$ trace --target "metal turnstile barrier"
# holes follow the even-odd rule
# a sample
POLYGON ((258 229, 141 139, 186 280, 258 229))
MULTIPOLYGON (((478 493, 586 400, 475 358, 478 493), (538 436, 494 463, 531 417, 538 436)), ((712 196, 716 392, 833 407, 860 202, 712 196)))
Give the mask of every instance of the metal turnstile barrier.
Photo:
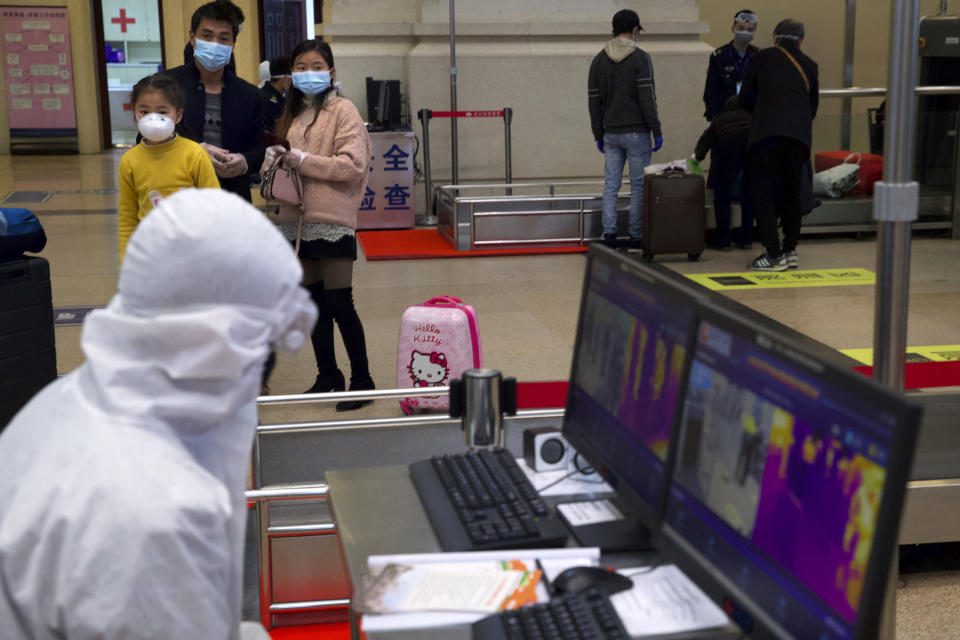
MULTIPOLYGON (((603 181, 557 181, 501 184, 447 185, 438 187, 436 201, 439 233, 458 251, 484 249, 559 246, 582 246, 602 237, 602 195, 603 181), (514 191, 522 191, 527 195, 511 195, 514 191)), ((619 226, 625 229, 629 210, 630 191, 618 193, 617 209, 619 226)))

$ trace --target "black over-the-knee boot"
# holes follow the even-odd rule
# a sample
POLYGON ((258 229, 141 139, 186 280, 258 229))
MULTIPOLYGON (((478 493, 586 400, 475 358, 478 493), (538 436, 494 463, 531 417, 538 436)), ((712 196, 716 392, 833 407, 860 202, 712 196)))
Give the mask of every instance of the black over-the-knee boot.
MULTIPOLYGON (((350 361, 351 369, 349 390, 374 390, 374 383, 370 374, 363 327, 355 308, 352 293, 352 287, 324 291, 328 311, 338 326, 350 361)), ((344 401, 337 404, 337 411, 355 410, 373 401, 344 401)))
POLYGON ((345 390, 345 378, 337 366, 334 348, 333 327, 333 318, 327 306, 323 281, 305 286, 318 309, 318 319, 311 335, 311 341, 316 360, 318 373, 314 385, 303 393, 322 393, 345 390))

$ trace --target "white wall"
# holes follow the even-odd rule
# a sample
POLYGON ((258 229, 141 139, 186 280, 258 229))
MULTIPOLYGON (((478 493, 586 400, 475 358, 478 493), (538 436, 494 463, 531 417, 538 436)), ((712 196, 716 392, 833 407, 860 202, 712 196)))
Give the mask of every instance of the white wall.
MULTIPOLYGON (((456 3, 458 102, 459 109, 513 109, 513 180, 538 179, 602 178, 602 156, 596 151, 590 128, 586 91, 587 73, 591 61, 610 37, 612 14, 624 7, 636 9, 645 29, 641 46, 650 53, 654 63, 659 107, 666 143, 655 162, 688 156, 706 123, 702 120, 702 76, 711 48, 699 39, 708 26, 699 21, 699 9, 695 0, 599 1, 585 4, 580 0, 490 0, 467 2, 456 3)), ((366 110, 365 77, 401 80, 410 99, 413 129, 422 134, 415 113, 422 108, 447 110, 450 102, 449 0, 333 0, 319 31, 332 42, 338 78, 363 114, 366 110)), ((504 176, 503 120, 461 120, 459 127, 460 181, 501 181, 504 176)), ((443 182, 450 180, 450 121, 432 120, 430 134, 434 181, 443 182)))

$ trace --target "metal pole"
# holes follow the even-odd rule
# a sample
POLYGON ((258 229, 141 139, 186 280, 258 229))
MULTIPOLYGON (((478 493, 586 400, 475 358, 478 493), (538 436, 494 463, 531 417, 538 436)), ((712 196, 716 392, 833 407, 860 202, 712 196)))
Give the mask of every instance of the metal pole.
MULTIPOLYGON (((451 111, 457 111, 457 75, 456 58, 455 35, 455 0, 450 0, 449 4, 450 12, 450 107, 451 111)), ((458 146, 458 130, 457 117, 451 118, 451 151, 452 173, 452 184, 459 185, 458 146)))
MULTIPOLYGON (((844 88, 852 87, 854 78, 855 33, 857 0, 846 0, 846 4, 842 83, 844 88)), ((841 130, 841 149, 851 149, 852 137, 851 129, 852 100, 845 97, 842 101, 841 130)))
MULTIPOLYGON (((511 139, 512 135, 511 124, 513 112, 511 107, 505 107, 503 112, 505 130, 505 181, 508 185, 512 183, 512 143, 511 139)), ((512 195, 512 189, 506 189, 506 195, 512 195)))
POLYGON ((422 109, 418 111, 418 118, 421 122, 423 131, 423 159, 425 191, 425 210, 424 217, 420 223, 424 225, 432 225, 438 223, 434 215, 432 197, 432 188, 429 131, 429 122, 432 116, 432 112, 428 109, 422 109))
MULTIPOLYGON (((918 0, 894 0, 892 7, 888 90, 886 109, 884 181, 876 183, 873 215, 878 223, 877 259, 877 280, 875 300, 874 357, 874 376, 886 386, 898 392, 903 392, 909 289, 910 238, 912 221, 917 220, 919 185, 912 180, 916 107, 914 89, 917 77, 919 16, 918 0)), ((893 640, 896 636, 896 592, 898 580, 898 551, 894 548, 879 636, 883 640, 893 640)))
MULTIPOLYGON (((953 189, 951 207, 952 212, 951 217, 952 221, 951 234, 953 239, 960 239, 960 135, 955 135, 954 161, 954 174, 953 189)), ((960 131, 960 111, 956 112, 955 131, 960 131)))

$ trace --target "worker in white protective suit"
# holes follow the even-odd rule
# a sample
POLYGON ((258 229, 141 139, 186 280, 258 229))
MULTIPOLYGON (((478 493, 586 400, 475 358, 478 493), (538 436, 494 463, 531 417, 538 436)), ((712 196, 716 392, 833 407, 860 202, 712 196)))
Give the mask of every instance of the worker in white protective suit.
POLYGON ((242 566, 247 513, 244 496, 245 475, 257 422, 256 403, 263 365, 272 348, 295 350, 306 341, 316 320, 316 309, 300 283, 303 272, 287 241, 261 213, 235 195, 223 191, 186 189, 160 202, 133 233, 120 274, 118 291, 107 308, 90 313, 81 334, 86 363, 39 393, 0 434, 0 636, 4 639, 230 639, 268 636, 260 625, 241 624, 242 566))

